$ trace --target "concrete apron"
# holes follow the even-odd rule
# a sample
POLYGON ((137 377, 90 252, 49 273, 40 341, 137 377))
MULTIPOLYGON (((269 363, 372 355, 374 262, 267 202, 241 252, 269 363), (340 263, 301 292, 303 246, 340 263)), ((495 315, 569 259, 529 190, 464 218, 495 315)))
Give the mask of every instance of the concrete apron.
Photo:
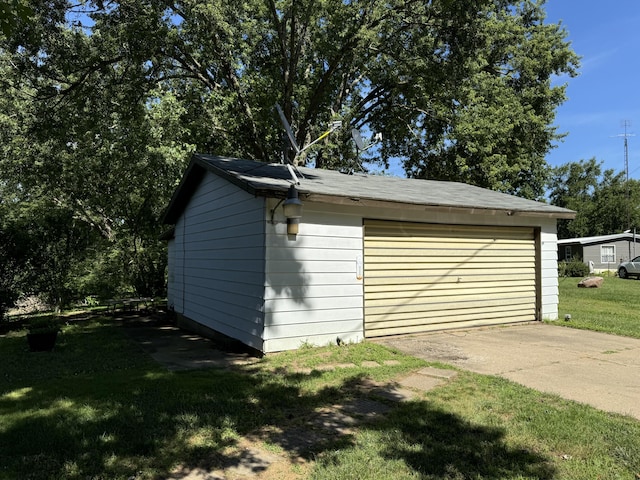
POLYGON ((612 335, 545 324, 538 323, 525 325, 458 331, 440 332, 408 337, 392 337, 376 340, 381 343, 397 348, 405 353, 430 361, 436 361, 453 365, 473 372, 500 376, 537 390, 558 395, 564 398, 584 403, 605 411, 620 413, 640 419, 640 340, 612 335))

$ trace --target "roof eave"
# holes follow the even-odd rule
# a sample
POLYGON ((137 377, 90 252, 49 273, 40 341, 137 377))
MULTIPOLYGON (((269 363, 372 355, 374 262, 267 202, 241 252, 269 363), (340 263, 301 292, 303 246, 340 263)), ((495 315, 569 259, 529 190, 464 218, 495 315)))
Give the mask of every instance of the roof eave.
POLYGON ((582 237, 570 239, 559 239, 557 244, 564 245, 575 245, 588 246, 625 240, 640 242, 640 235, 634 235, 630 233, 626 233, 628 234, 623 234, 608 236, 608 238, 596 237, 582 237))
POLYGON ((184 174, 169 203, 162 218, 162 224, 175 225, 198 186, 204 177, 207 167, 200 164, 196 161, 192 160, 184 174))
POLYGON ((552 212, 540 210, 527 210, 473 207, 415 203, 398 202, 357 197, 337 196, 308 193, 301 190, 300 194, 306 201, 338 205, 363 206, 374 208, 389 208, 408 209, 444 213, 479 214, 493 216, 511 216, 544 218, 565 219, 574 219, 577 213, 572 211, 558 212, 552 212))
POLYGON ((175 238, 175 226, 172 226, 172 227, 163 232, 159 237, 159 240, 168 241, 169 241, 175 238))
POLYGON ((282 198, 286 197, 288 186, 264 188, 255 187, 250 180, 221 168, 205 159, 198 154, 194 154, 188 167, 175 191, 162 219, 162 224, 174 225, 184 210, 207 171, 212 173, 228 181, 232 184, 254 196, 282 198))
POLYGON ((219 167, 211 162, 208 162, 198 154, 194 154, 193 161, 197 163, 204 168, 209 171, 228 181, 238 187, 255 196, 260 196, 255 188, 245 179, 239 178, 236 174, 219 167))
MULTIPOLYGON (((199 154, 194 154, 188 167, 166 210, 162 220, 164 224, 175 225, 207 171, 211 172, 250 194, 257 197, 278 198, 285 198, 289 185, 271 185, 266 187, 252 181, 241 174, 229 171, 207 160, 199 154)), ((577 213, 566 209, 550 211, 545 209, 530 209, 478 207, 404 202, 349 196, 324 194, 305 192, 304 185, 297 188, 301 195, 307 201, 339 205, 366 206, 378 208, 386 207, 449 213, 479 214, 496 216, 500 215, 560 219, 574 219, 577 213)))

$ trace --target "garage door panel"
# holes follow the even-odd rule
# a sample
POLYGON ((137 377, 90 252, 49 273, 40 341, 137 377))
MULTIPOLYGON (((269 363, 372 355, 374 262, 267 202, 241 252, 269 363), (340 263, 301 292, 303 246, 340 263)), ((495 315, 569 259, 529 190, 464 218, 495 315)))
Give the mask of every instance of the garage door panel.
POLYGON ((513 315, 524 315, 531 314, 534 309, 534 304, 521 304, 523 305, 497 307, 494 309, 488 307, 474 311, 467 309, 458 309, 447 312, 441 311, 407 312, 403 312, 399 314, 403 319, 402 325, 392 320, 387 319, 382 315, 372 318, 370 324, 370 328, 400 328, 403 326, 414 326, 423 324, 425 318, 429 318, 432 323, 442 323, 468 320, 472 316, 479 318, 504 318, 513 315))
POLYGON ((520 275, 530 275, 530 271, 535 275, 535 265, 527 265, 520 267, 516 267, 505 269, 501 272, 495 272, 482 265, 446 265, 438 264, 426 265, 421 269, 413 269, 409 271, 400 269, 396 270, 380 270, 364 269, 370 280, 374 283, 376 278, 388 278, 391 280, 399 278, 408 278, 429 277, 442 278, 463 277, 485 274, 490 271, 494 275, 504 274, 511 274, 516 273, 520 275))
POLYGON ((417 278, 423 279, 422 283, 413 278, 399 277, 392 279, 385 277, 376 278, 376 282, 367 283, 364 288, 365 293, 390 292, 399 292, 420 291, 433 288, 442 289, 448 288, 453 284, 461 284, 467 287, 471 288, 489 284, 493 288, 510 288, 517 285, 525 285, 530 286, 535 283, 535 278, 529 278, 523 275, 506 275, 503 277, 496 277, 482 276, 474 277, 468 274, 463 277, 446 275, 441 277, 434 276, 417 278))
POLYGON ((517 280, 498 282, 466 282, 462 283, 448 282, 440 282, 428 285, 374 285, 365 287, 365 292, 368 296, 370 301, 373 301, 384 298, 398 299, 401 295, 403 302, 406 298, 451 295, 455 296, 476 294, 491 295, 495 295, 497 290, 499 292, 506 290, 513 292, 521 291, 530 292, 535 287, 535 283, 534 279, 517 280))
POLYGON ((431 236, 427 238, 421 238, 418 240, 414 237, 391 237, 378 236, 365 239, 365 245, 369 248, 385 248, 392 244, 404 248, 410 249, 417 248, 438 248, 444 245, 454 243, 458 245, 462 248, 485 248, 489 247, 526 248, 530 245, 531 238, 502 238, 473 236, 463 237, 445 237, 431 236))
POLYGON ((533 249, 509 250, 500 249, 472 250, 448 249, 446 250, 426 249, 416 250, 398 250, 385 252, 381 250, 367 250, 366 260, 376 263, 390 263, 396 261, 419 261, 425 258, 441 258, 443 262, 460 262, 460 259, 479 259, 483 262, 494 262, 499 259, 503 259, 509 257, 516 259, 521 258, 525 258, 529 259, 535 253, 533 249))
POLYGON ((471 248, 528 248, 530 244, 531 238, 503 238, 475 236, 463 237, 445 237, 431 236, 424 238, 418 236, 414 237, 384 237, 378 236, 365 238, 365 245, 370 248, 387 248, 392 245, 407 249, 440 248, 444 245, 455 244, 464 249, 471 248))
POLYGON ((454 244, 457 250, 469 251, 486 250, 531 250, 531 240, 511 240, 481 239, 476 238, 470 239, 462 239, 450 238, 438 239, 432 238, 423 242, 419 242, 414 239, 410 241, 403 239, 395 239, 390 238, 386 240, 365 240, 365 246, 369 249, 391 252, 405 250, 410 252, 415 250, 420 251, 424 250, 451 249, 454 244))
POLYGON ((448 247, 444 246, 440 246, 440 248, 426 249, 416 249, 388 248, 382 249, 378 248, 374 249, 366 249, 367 257, 373 260, 377 259, 382 260, 392 257, 405 258, 412 260, 426 257, 433 258, 443 257, 448 258, 454 258, 499 257, 529 257, 535 253, 535 249, 531 248, 513 249, 498 248, 472 249, 463 249, 452 246, 448 247))
POLYGON ((515 280, 523 278, 531 279, 535 279, 535 267, 513 268, 506 269, 496 272, 490 272, 485 269, 478 269, 476 272, 469 269, 448 269, 438 266, 438 268, 431 268, 420 270, 413 270, 410 272, 395 272, 379 270, 367 270, 367 279, 364 287, 378 285, 404 285, 431 284, 435 282, 456 283, 463 281, 483 281, 515 280))
POLYGON ((431 319, 452 318, 462 314, 478 315, 483 314, 502 314, 507 315, 509 311, 514 312, 521 310, 527 310, 533 312, 535 306, 535 302, 523 300, 523 302, 518 302, 511 304, 499 306, 487 305, 483 307, 473 307, 465 308, 464 304, 459 304, 446 309, 444 302, 438 309, 430 308, 426 305, 409 305, 395 308, 391 307, 374 307, 368 314, 368 324, 379 320, 392 321, 396 321, 400 324, 399 320, 405 321, 408 318, 422 318, 423 323, 431 323, 431 319))
POLYGON ((369 286, 365 287, 365 292, 370 293, 372 298, 380 297, 381 298, 404 298, 416 296, 443 295, 453 295, 463 299, 464 297, 477 294, 501 296, 509 293, 526 291, 530 293, 535 285, 535 280, 526 278, 521 280, 515 280, 511 282, 469 282, 467 281, 458 283, 454 282, 441 282, 426 284, 389 285, 384 287, 377 287, 370 291, 369 286))
POLYGON ((424 331, 469 325, 475 322, 497 324, 536 320, 536 252, 533 229, 518 227, 486 227, 419 224, 399 222, 366 221, 364 258, 365 336, 375 336, 424 331))
POLYGON ((413 239, 409 244, 402 241, 394 241, 392 238, 387 241, 373 241, 369 240, 365 241, 365 246, 368 252, 372 254, 385 255, 391 250, 394 252, 406 252, 410 254, 414 252, 429 252, 438 253, 438 251, 457 250, 464 252, 499 251, 499 252, 520 251, 533 251, 531 240, 513 241, 508 241, 499 242, 494 239, 486 239, 480 238, 465 242, 457 240, 454 238, 448 238, 444 239, 430 239, 424 242, 413 239))
POLYGON ((368 309, 368 315, 383 314, 391 314, 414 311, 420 311, 453 310, 459 308, 475 308, 481 306, 496 307, 504 305, 516 305, 526 303, 530 303, 535 305, 535 296, 528 295, 527 292, 517 292, 499 297, 492 297, 485 295, 469 295, 462 298, 452 296, 448 297, 443 297, 433 296, 429 298, 419 297, 408 299, 399 304, 397 299, 385 299, 374 301, 367 305, 368 309))
POLYGON ((509 227, 498 233, 495 226, 471 226, 461 225, 427 224, 400 222, 378 221, 367 220, 366 225, 369 236, 375 236, 376 239, 383 238, 408 237, 425 236, 426 227, 428 227, 428 236, 431 238, 444 238, 459 239, 470 238, 475 239, 482 238, 491 239, 498 238, 502 240, 511 239, 533 239, 533 232, 531 228, 525 227, 509 227))
POLYGON ((386 328, 372 328, 368 329, 368 337, 374 337, 413 334, 452 329, 458 329, 487 326, 501 325, 507 323, 511 323, 526 322, 530 321, 530 313, 526 312, 521 315, 510 314, 506 317, 501 317, 498 315, 492 315, 487 317, 463 316, 447 319, 441 322, 425 323, 414 325, 398 325, 386 328))
MULTIPOLYGON (((440 256, 432 257, 423 257, 419 260, 415 260, 405 257, 400 257, 396 258, 397 263, 390 258, 376 257, 373 259, 370 257, 365 257, 366 271, 385 270, 400 270, 419 269, 424 268, 424 265, 439 265, 450 266, 451 268, 460 267, 480 268, 485 267, 493 268, 496 263, 502 263, 507 261, 505 256, 487 256, 467 257, 461 260, 462 255, 445 257, 440 256)), ((535 262, 531 257, 521 256, 508 256, 509 265, 513 264, 516 268, 523 267, 535 267, 535 262)))
POLYGON ((384 316, 373 316, 368 323, 368 330, 369 332, 382 328, 402 328, 406 326, 441 324, 453 322, 465 321, 471 319, 496 319, 498 323, 511 322, 510 318, 516 317, 529 316, 534 313, 534 306, 523 304, 506 309, 471 311, 473 310, 459 310, 446 314, 442 311, 425 311, 423 315, 418 312, 400 312, 398 315, 402 317, 402 321, 392 320, 384 316))

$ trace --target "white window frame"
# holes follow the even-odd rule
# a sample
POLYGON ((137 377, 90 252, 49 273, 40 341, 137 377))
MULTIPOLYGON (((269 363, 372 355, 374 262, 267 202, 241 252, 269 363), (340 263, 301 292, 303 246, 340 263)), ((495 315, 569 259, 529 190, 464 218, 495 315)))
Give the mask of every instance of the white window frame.
POLYGON ((616 245, 600 245, 600 259, 602 264, 607 264, 616 263, 616 245))
POLYGON ((570 261, 572 257, 572 248, 570 245, 566 245, 565 248, 565 259, 566 261, 570 261))

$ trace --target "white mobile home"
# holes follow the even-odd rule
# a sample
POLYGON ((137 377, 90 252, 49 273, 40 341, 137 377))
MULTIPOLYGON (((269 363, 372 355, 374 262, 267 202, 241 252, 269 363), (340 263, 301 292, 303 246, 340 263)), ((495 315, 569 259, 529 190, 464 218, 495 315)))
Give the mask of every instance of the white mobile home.
POLYGON ((460 183, 408 179, 370 175, 347 175, 334 171, 300 168, 293 177, 288 166, 195 154, 163 218, 173 228, 169 240, 169 270, 168 301, 181 321, 227 335, 263 352, 294 349, 305 343, 318 345, 381 336, 409 334, 445 329, 505 324, 557 318, 558 291, 556 219, 574 217, 572 211, 460 183), (303 207, 302 216, 298 214, 284 213, 291 205, 303 207))

